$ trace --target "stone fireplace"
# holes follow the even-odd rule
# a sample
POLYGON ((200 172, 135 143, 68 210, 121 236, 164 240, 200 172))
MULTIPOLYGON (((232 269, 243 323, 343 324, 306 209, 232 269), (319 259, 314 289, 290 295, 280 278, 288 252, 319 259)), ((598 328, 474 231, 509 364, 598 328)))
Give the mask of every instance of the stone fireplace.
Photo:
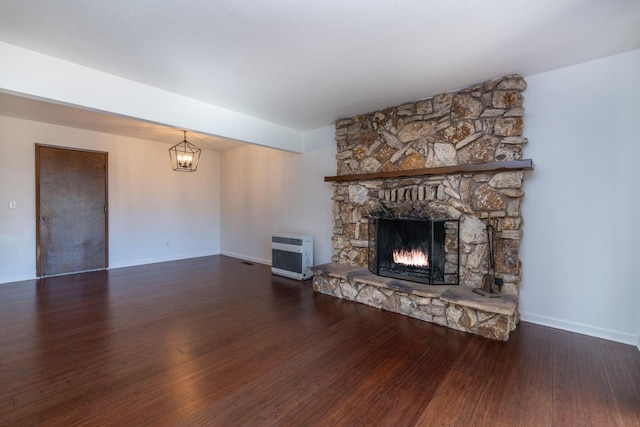
MULTIPOLYGON (((526 84, 521 75, 510 75, 462 90, 336 121, 337 176, 324 178, 333 183, 333 252, 332 263, 314 267, 313 287, 316 291, 491 338, 505 340, 518 322, 517 306, 521 264, 518 254, 522 235, 521 199, 524 170, 532 168, 532 161, 523 159, 523 99, 526 84), (405 280, 404 273, 382 275, 371 269, 372 258, 381 254, 370 241, 379 225, 379 218, 421 220, 430 230, 423 237, 429 241, 439 235, 442 241, 436 245, 435 240, 422 248, 444 258, 437 267, 443 271, 428 270, 433 267, 411 267, 428 280, 405 280), (503 283, 500 298, 485 298, 470 291, 481 286, 482 278, 489 270, 487 225, 490 221, 495 228, 495 276, 503 283)), ((395 239, 406 240, 417 232, 404 232, 406 236, 395 239)))

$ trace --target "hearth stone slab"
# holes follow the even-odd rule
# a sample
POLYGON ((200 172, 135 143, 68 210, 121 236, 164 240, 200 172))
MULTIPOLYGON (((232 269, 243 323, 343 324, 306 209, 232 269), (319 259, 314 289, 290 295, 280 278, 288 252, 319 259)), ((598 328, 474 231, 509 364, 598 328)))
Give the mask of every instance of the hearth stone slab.
POLYGON ((487 298, 473 292, 472 288, 461 286, 456 286, 457 289, 449 289, 442 293, 440 297, 442 301, 493 313, 506 315, 510 316, 514 315, 517 306, 516 297, 512 295, 501 294, 500 298, 487 298))
POLYGON ((459 286, 452 286, 448 285, 436 286, 379 276, 372 273, 367 269, 334 263, 328 263, 312 267, 311 270, 316 274, 322 274, 347 280, 353 280, 360 283, 392 289, 411 294, 427 297, 440 297, 443 291, 453 288, 457 288, 459 286))
POLYGON ((452 285, 434 286, 377 276, 365 269, 337 263, 330 263, 311 267, 314 273, 313 282, 314 291, 344 299, 358 302, 378 308, 408 316, 432 323, 498 340, 507 341, 511 330, 515 329, 518 319, 516 297, 509 295, 503 295, 499 298, 485 298, 473 292, 469 287, 452 285))

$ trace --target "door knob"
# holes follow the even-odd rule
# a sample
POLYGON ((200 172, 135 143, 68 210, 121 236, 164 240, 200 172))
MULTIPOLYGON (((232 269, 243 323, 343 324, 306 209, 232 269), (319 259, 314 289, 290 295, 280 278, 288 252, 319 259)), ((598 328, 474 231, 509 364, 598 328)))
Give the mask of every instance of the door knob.
POLYGON ((49 217, 47 216, 45 216, 43 217, 42 218, 43 221, 48 221, 49 219, 49 217))

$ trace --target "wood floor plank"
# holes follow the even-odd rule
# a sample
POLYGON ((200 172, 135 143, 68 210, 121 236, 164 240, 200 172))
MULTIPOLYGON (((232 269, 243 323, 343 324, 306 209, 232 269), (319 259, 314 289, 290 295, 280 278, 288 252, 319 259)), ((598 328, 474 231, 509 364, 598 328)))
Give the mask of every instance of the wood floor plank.
MULTIPOLYGON (((628 346, 622 346, 611 341, 591 339, 597 342, 599 348, 598 359, 594 364, 604 377, 604 385, 601 381, 603 390, 599 391, 598 396, 606 395, 599 401, 608 405, 613 402, 613 407, 606 406, 609 419, 615 421, 615 425, 623 426, 632 425, 640 425, 640 380, 640 359, 635 348, 628 346)), ((592 375, 585 373, 585 377, 592 375)))
POLYGON ((557 426, 574 425, 587 425, 587 420, 585 417, 585 412, 583 396, 576 347, 576 341, 580 338, 573 334, 566 332, 555 335, 553 361, 551 368, 553 375, 552 394, 553 398, 552 403, 552 424, 557 426))
POLYGON ((586 425, 593 426, 600 426, 604 425, 621 426, 621 420, 617 415, 616 406, 616 397, 612 394, 607 381, 606 370, 600 352, 600 348, 598 340, 579 339, 575 341, 575 345, 577 356, 577 367, 579 371, 580 388, 583 400, 583 411, 586 425))
POLYGON ((507 343, 493 341, 362 305, 311 292, 311 284, 271 275, 269 267, 223 256, 213 256, 179 261, 0 285, 0 426, 8 425, 198 425, 231 426, 279 425, 294 426, 358 425, 395 426, 469 425, 485 426, 596 425, 640 426, 640 352, 633 347, 522 322, 507 343))
POLYGON ((476 425, 515 425, 519 406, 522 404, 523 384, 521 377, 525 368, 519 357, 520 353, 520 344, 518 338, 518 334, 514 334, 510 343, 502 343, 502 345, 492 345, 481 353, 482 359, 475 364, 480 371, 473 377, 477 383, 484 385, 484 391, 475 397, 475 403, 472 407, 473 411, 470 417, 471 420, 479 420, 476 425), (489 424, 483 420, 490 420, 489 424))

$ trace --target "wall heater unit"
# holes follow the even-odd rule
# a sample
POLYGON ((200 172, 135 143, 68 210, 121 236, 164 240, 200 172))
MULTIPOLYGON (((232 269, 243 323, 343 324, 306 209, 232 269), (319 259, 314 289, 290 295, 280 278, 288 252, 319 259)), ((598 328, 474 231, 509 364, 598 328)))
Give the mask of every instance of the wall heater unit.
POLYGON ((309 235, 304 235, 285 233, 280 234, 276 234, 272 236, 272 273, 283 276, 300 280, 310 279, 313 275, 309 268, 313 265, 313 237, 309 235))

